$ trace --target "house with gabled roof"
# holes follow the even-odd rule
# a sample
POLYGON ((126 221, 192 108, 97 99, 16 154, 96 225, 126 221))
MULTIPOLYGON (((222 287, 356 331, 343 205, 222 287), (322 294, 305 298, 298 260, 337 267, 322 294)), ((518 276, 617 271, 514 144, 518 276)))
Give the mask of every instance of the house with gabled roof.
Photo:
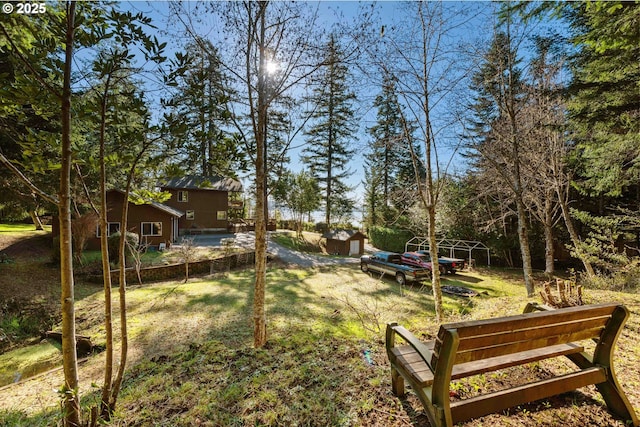
MULTIPOLYGON (((143 204, 138 204, 128 201, 128 207, 127 230, 134 233, 138 234, 140 243, 156 247, 163 246, 168 247, 178 239, 178 224, 179 218, 184 216, 184 212, 162 203, 150 201, 143 204)), ((108 235, 121 231, 121 218, 122 208, 125 201, 125 193, 120 190, 113 189, 107 191, 107 220, 108 224, 107 231, 108 235)), ((97 225, 95 235, 88 242, 88 249, 100 249, 100 229, 97 225)))
POLYGON ((238 202, 232 203, 230 199, 230 193, 243 191, 241 182, 234 179, 217 176, 205 176, 187 175, 187 176, 171 178, 159 184, 160 189, 171 194, 171 198, 163 203, 186 214, 178 219, 179 235, 222 231, 226 231, 229 226, 229 210, 243 207, 238 202))

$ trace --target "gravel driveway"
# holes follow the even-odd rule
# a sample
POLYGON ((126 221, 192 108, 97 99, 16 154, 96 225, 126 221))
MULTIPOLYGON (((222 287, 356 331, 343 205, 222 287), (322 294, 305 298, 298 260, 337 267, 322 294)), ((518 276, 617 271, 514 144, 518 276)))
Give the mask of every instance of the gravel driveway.
MULTIPOLYGON (((331 257, 327 256, 303 253, 291 250, 274 242, 269 239, 268 246, 268 252, 288 264, 296 265, 305 268, 309 268, 332 265, 338 265, 352 263, 359 263, 359 257, 331 257)), ((235 246, 249 249, 253 249, 255 244, 255 232, 245 232, 247 233, 203 235, 190 236, 194 241, 194 245, 204 247, 222 246, 222 241, 226 239, 233 239, 235 246)))

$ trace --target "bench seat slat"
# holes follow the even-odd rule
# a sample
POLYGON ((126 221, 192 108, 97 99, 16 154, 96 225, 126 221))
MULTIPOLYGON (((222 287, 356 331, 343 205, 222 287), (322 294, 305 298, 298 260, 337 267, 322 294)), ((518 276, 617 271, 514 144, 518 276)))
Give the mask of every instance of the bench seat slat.
MULTIPOLYGON (((453 366, 452 375, 452 380, 463 378, 522 364, 559 356, 584 352, 584 347, 571 343, 569 343, 528 351, 490 358, 479 361, 460 364, 453 366)), ((406 371, 412 375, 417 383, 423 387, 430 386, 433 382, 434 374, 424 361, 411 346, 397 346, 392 349, 392 354, 396 357, 396 361, 404 367, 406 371)))
POLYGON ((433 383, 433 372, 413 347, 407 345, 405 346, 397 346, 392 349, 392 353, 395 358, 394 363, 402 367, 410 375, 415 379, 416 383, 423 387, 425 387, 433 383))
POLYGON ((604 368, 594 367, 548 379, 468 399, 450 404, 452 419, 455 423, 471 418, 482 416, 516 406, 574 390, 592 384, 598 384, 606 381, 606 373, 604 368))

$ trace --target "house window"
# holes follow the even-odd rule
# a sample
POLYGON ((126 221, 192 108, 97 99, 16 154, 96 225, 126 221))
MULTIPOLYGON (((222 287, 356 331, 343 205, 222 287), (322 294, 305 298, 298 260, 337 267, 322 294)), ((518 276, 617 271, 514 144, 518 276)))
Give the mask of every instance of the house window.
MULTIPOLYGON (((108 222, 107 225, 107 236, 109 236, 120 231, 120 223, 118 222, 108 222)), ((96 228, 96 237, 101 237, 101 231, 99 223, 96 228)))
POLYGON ((193 210, 187 210, 186 213, 186 219, 189 220, 193 220, 195 219, 195 215, 193 210))
POLYGON ((141 232, 142 236, 162 236, 162 222, 141 222, 141 232))
POLYGON ((178 191, 178 202, 188 202, 188 191, 178 191))
POLYGON ((217 220, 226 220, 227 218, 227 211, 217 211, 217 220))

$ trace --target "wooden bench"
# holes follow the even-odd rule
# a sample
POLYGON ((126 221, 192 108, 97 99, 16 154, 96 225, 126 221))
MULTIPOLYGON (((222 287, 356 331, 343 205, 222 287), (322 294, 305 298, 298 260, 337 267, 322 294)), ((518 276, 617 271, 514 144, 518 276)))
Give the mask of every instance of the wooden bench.
POLYGON ((612 362, 615 344, 629 313, 624 306, 617 304, 602 304, 573 307, 547 311, 534 304, 528 304, 524 314, 492 319, 445 324, 440 327, 437 338, 430 342, 422 342, 397 323, 388 324, 386 332, 386 350, 391 364, 392 390, 398 397, 405 394, 405 379, 420 399, 433 426, 452 426, 456 423, 594 384, 602 395, 610 411, 634 426, 639 426, 637 415, 617 381, 612 362), (450 382, 454 380, 558 356, 567 356, 579 368, 573 372, 458 401, 450 401, 450 382), (594 351, 587 352, 579 342, 592 339, 596 342, 594 351), (396 343, 396 337, 401 337, 404 343, 396 343))

